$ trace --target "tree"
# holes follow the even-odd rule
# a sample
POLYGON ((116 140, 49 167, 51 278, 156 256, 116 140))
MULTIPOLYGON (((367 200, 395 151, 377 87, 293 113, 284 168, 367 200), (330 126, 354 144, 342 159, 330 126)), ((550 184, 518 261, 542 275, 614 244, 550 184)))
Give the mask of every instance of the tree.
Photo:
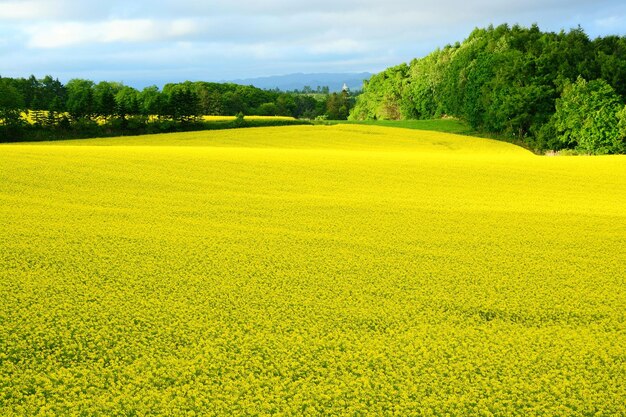
MULTIPOLYGON (((364 83, 363 92, 359 97, 350 115, 350 119, 405 119, 438 117, 445 114, 467 121, 476 130, 494 132, 521 140, 537 149, 555 145, 556 127, 552 118, 556 110, 556 99, 580 76, 587 80, 603 79, 623 102, 626 98, 626 37, 610 36, 591 41, 581 28, 558 32, 541 32, 536 24, 527 29, 520 26, 502 25, 483 29, 475 29, 464 42, 449 45, 422 58, 413 60, 408 67, 404 64, 388 68, 364 83)), ((588 148, 605 148, 603 152, 614 152, 617 146, 585 143, 580 145, 577 138, 558 141, 557 146, 588 148)), ((595 123, 595 141, 606 141, 607 132, 599 134, 601 124, 595 123)), ((608 126, 614 126, 615 118, 611 111, 596 114, 596 119, 607 115, 608 126)), ((558 134, 565 135, 572 130, 568 128, 558 134)))
POLYGON ((164 112, 165 108, 164 98, 162 94, 159 90, 157 86, 151 86, 149 87, 145 87, 138 96, 139 106, 139 113, 145 116, 162 116, 164 112))
POLYGON ((121 87, 119 84, 103 81, 94 86, 93 91, 94 112, 106 121, 113 117, 117 114, 115 96, 121 87))
POLYGON ((0 79, 0 124, 7 126, 17 127, 23 123, 21 116, 22 111, 26 109, 23 97, 18 90, 5 79, 0 79))
POLYGON ((128 115, 135 115, 139 114, 139 95, 138 91, 131 87, 127 86, 123 86, 115 95, 116 111, 119 117, 124 121, 128 115))
POLYGON ((67 92, 67 111, 74 120, 83 119, 91 119, 95 113, 93 91, 94 85, 93 81, 81 79, 72 79, 66 84, 67 92))
POLYGON ((0 139, 13 141, 19 139, 22 133, 24 122, 21 117, 22 110, 25 110, 24 100, 19 90, 12 85, 8 80, 0 78, 0 139))
POLYGON ((293 116, 299 118, 301 117, 309 119, 314 119, 318 115, 316 111, 317 105, 317 100, 313 97, 309 95, 297 95, 293 96, 295 103, 295 108, 293 116))
POLYGON ((618 136, 614 146, 616 153, 626 153, 626 105, 617 113, 618 125, 618 136))
POLYGON ((63 117, 59 117, 59 114, 65 111, 66 107, 67 93, 66 87, 57 79, 52 78, 50 75, 46 75, 41 81, 41 89, 40 93, 41 97, 40 101, 43 103, 43 110, 48 110, 45 126, 58 126, 62 120, 68 120, 63 117))
POLYGON ((278 113, 278 108, 276 104, 271 102, 267 103, 265 103, 261 104, 257 110, 258 114, 264 116, 276 116, 278 113))
POLYGON ((286 94, 281 94, 276 100, 277 114, 283 116, 293 116, 297 107, 295 101, 294 96, 286 94))
POLYGON ((190 85, 179 84, 177 85, 166 85, 167 109, 166 113, 174 120, 184 123, 195 121, 201 113, 197 94, 191 90, 190 85))
POLYGON ((209 115, 213 114, 214 108, 213 100, 214 98, 207 87, 202 83, 197 83, 195 91, 198 97, 198 103, 201 113, 204 114, 209 115))
POLYGON ((619 152, 619 127, 618 112, 621 106, 619 98, 611 86, 604 81, 600 79, 587 82, 584 78, 579 77, 574 83, 566 86, 561 96, 556 103, 556 111, 553 117, 553 122, 560 142, 566 145, 573 146, 580 150, 591 153, 602 154, 619 152))
POLYGON ((349 112, 349 107, 348 94, 345 90, 340 93, 333 93, 329 95, 326 104, 326 114, 329 120, 346 120, 348 116, 349 112))
POLYGON ((244 112, 244 103, 240 94, 234 91, 227 91, 221 96, 222 110, 223 114, 228 115, 235 115, 240 112, 244 112))

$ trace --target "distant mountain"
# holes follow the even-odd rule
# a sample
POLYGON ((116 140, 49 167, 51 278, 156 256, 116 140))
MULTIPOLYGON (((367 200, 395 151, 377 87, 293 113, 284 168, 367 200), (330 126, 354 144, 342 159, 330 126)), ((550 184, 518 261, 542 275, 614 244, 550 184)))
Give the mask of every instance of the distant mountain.
POLYGON ((283 91, 294 90, 302 90, 305 86, 309 86, 314 90, 319 86, 321 87, 328 86, 331 92, 340 91, 345 83, 350 90, 358 90, 362 89, 363 81, 370 78, 373 74, 366 72, 361 73, 317 73, 309 74, 299 73, 284 75, 232 80, 229 82, 245 85, 252 85, 259 88, 268 89, 273 89, 277 88, 283 91))

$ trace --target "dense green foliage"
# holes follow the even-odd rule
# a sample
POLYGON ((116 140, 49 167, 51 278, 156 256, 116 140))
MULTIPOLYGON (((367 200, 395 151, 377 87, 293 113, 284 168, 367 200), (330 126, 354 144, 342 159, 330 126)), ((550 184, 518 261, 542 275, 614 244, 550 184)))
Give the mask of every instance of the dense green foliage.
POLYGON ((553 118, 555 127, 560 141, 569 145, 575 145, 584 151, 601 153, 620 152, 626 151, 623 132, 618 129, 619 117, 623 118, 624 112, 619 111, 624 108, 620 103, 620 99, 611 87, 602 79, 587 82, 581 77, 576 82, 566 86, 560 99, 557 99, 556 112, 553 118))
POLYGON ((0 78, 0 141, 12 141, 28 139, 48 139, 180 131, 204 127, 205 123, 201 123, 200 115, 236 115, 285 116, 308 119, 320 118, 337 119, 346 119, 354 100, 354 95, 346 91, 339 93, 329 93, 327 88, 314 92, 284 92, 228 83, 190 82, 166 84, 161 91, 157 86, 148 87, 140 91, 120 83, 103 81, 98 83, 83 79, 72 79, 65 85, 50 76, 41 79, 31 78, 0 78))
POLYGON ((380 119, 430 119, 449 114, 467 121, 473 129, 496 133, 522 141, 534 149, 551 149, 574 148, 591 153, 619 153, 624 151, 624 131, 623 110, 626 90, 626 37, 611 36, 590 40, 581 28, 559 33, 543 32, 535 25, 529 28, 502 26, 477 29, 463 42, 440 49, 423 58, 390 68, 374 76, 364 84, 364 90, 351 114, 351 120, 380 119))
POLYGON ((0 134, 4 131, 11 132, 17 129, 21 123, 21 113, 24 107, 24 101, 18 90, 13 86, 2 79, 0 79, 0 119, 4 120, 1 127, 0 134))

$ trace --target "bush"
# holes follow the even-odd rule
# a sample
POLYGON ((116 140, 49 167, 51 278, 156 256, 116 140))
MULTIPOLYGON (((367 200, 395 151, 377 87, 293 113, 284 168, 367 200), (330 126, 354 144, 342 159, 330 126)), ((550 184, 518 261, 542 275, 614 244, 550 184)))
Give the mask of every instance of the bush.
POLYGON ((244 126, 245 122, 244 119, 244 115, 242 112, 238 112, 236 115, 234 123, 235 128, 236 127, 240 127, 244 126))

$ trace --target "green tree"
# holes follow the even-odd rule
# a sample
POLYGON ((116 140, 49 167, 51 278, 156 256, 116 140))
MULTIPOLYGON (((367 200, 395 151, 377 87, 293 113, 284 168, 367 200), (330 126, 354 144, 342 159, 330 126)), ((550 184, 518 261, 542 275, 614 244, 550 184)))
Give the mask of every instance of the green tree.
POLYGON ((0 79, 0 122, 2 125, 15 127, 21 125, 23 122, 21 114, 26 109, 23 96, 21 94, 18 89, 5 79, 0 79))
POLYGON ((159 117, 163 115, 165 108, 164 98, 162 94, 157 86, 150 86, 144 88, 138 96, 139 108, 139 113, 145 116, 155 116, 159 117))
POLYGON ((280 94, 276 100, 277 114, 283 116, 294 116, 297 108, 296 102, 294 96, 287 94, 280 94))
MULTIPOLYGON (((411 108, 402 103, 409 69, 407 63, 389 68, 382 72, 371 77, 368 81, 364 82, 363 94, 359 98, 353 111, 353 119, 392 119, 390 120, 415 117, 411 109, 407 112, 410 114, 403 114, 403 110, 411 108)), ((341 104, 337 107, 337 103, 338 98, 330 95, 327 102, 327 107, 330 105, 328 117, 331 118, 338 115, 338 111, 341 104)))
POLYGON ((12 85, 9 80, 0 78, 0 139, 12 141, 17 140, 21 137, 23 129, 24 121, 21 117, 21 113, 25 110, 24 100, 19 90, 12 85))
POLYGON ((167 98, 166 112, 169 117, 176 121, 184 123, 195 121, 201 113, 198 96, 191 88, 191 86, 187 84, 181 84, 173 85, 165 85, 164 92, 167 98))
POLYGON ((103 81, 94 86, 93 91, 93 98, 94 112, 105 120, 108 120, 117 114, 115 95, 121 88, 120 84, 103 81))
MULTIPOLYGON (((465 41, 439 49, 423 58, 413 60, 408 67, 404 64, 388 68, 364 83, 363 94, 359 96, 350 116, 351 119, 405 119, 438 117, 445 114, 465 120, 476 130, 494 132, 519 139, 539 149, 549 146, 578 146, 578 139, 555 142, 556 126, 552 117, 556 110, 556 100, 580 76, 588 80, 603 79, 624 102, 626 95, 626 37, 610 36, 591 41, 581 28, 558 32, 541 32, 536 24, 526 28, 519 26, 500 25, 474 30, 465 41)), ((612 115, 608 127, 615 123, 612 115)))
POLYGON ((316 110, 317 108, 317 100, 313 97, 309 95, 297 95, 293 96, 295 104, 295 108, 293 116, 300 118, 314 119, 318 114, 316 110))
POLYGON ((569 147, 573 146, 582 151, 591 153, 602 154, 619 152, 619 126, 618 113, 621 108, 619 97, 610 85, 600 79, 587 82, 584 78, 579 77, 575 82, 566 86, 561 96, 556 103, 556 111, 553 117, 553 122, 560 142, 569 147))
POLYGON ((234 91, 227 91, 221 95, 221 104, 222 113, 226 115, 235 115, 240 112, 244 113, 245 107, 243 100, 241 96, 238 92, 234 91))
POLYGON ((279 111, 277 106, 275 103, 269 102, 270 103, 265 103, 261 104, 257 110, 258 114, 264 116, 275 116, 277 115, 279 111))
POLYGON ((129 116, 136 115, 140 113, 140 101, 139 92, 135 89, 131 87, 127 86, 122 86, 119 91, 117 91, 115 95, 116 111, 119 117, 123 120, 129 116))
POLYGON ((618 125, 618 134, 617 139, 614 146, 616 153, 626 153, 626 105, 617 113, 618 125))
POLYGON ((47 110, 47 119, 44 124, 49 127, 58 126, 65 117, 60 114, 66 110, 67 91, 65 86, 58 80, 47 74, 41 81, 41 89, 40 93, 41 97, 40 101, 43 103, 43 110, 47 110))
POLYGON ((93 81, 82 79, 72 79, 66 84, 67 94, 67 111, 74 120, 83 119, 90 119, 95 115, 94 96, 94 85, 93 81))
POLYGON ((326 114, 328 119, 333 120, 346 120, 349 114, 349 105, 348 96, 347 92, 344 91, 340 93, 333 93, 329 95, 326 104, 326 114))

